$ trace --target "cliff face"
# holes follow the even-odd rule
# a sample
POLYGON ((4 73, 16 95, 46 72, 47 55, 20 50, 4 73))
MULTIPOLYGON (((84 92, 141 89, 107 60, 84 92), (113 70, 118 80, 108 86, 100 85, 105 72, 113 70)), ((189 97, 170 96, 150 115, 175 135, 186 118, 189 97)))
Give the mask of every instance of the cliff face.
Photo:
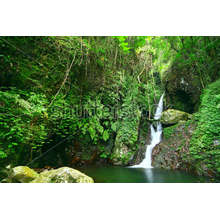
POLYGON ((198 74, 192 72, 193 70, 188 67, 178 69, 178 65, 177 63, 177 67, 173 68, 167 73, 165 78, 164 78, 163 82, 165 85, 166 95, 167 93, 166 101, 168 101, 172 107, 172 108, 190 113, 192 113, 197 110, 199 102, 199 97, 201 93, 202 85, 198 74))

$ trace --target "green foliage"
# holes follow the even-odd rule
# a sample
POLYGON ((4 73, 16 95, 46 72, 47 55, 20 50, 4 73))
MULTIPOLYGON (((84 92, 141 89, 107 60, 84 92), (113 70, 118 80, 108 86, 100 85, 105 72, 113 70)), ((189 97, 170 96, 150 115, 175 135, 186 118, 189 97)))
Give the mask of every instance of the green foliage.
POLYGON ((171 126, 163 129, 163 136, 167 139, 171 138, 171 137, 174 133, 175 128, 179 125, 177 124, 172 126, 171 126))
POLYGON ((1 107, 0 120, 1 125, 0 132, 0 156, 4 162, 11 161, 21 161, 25 158, 26 162, 40 155, 43 146, 48 146, 52 139, 61 140, 68 137, 68 142, 75 138, 85 144, 96 144, 100 141, 107 141, 119 131, 121 132, 121 141, 131 146, 137 142, 137 127, 140 116, 138 111, 153 114, 153 107, 161 94, 161 89, 154 82, 153 70, 146 67, 150 65, 150 55, 155 50, 151 44, 154 38, 142 36, 92 37, 93 36, 84 37, 78 36, 52 37, 0 37, 0 79, 3 85, 0 90, 0 100, 5 106, 1 107))
POLYGON ((129 37, 125 36, 114 36, 116 37, 112 37, 118 40, 119 44, 120 48, 121 47, 125 54, 128 54, 126 53, 131 52, 129 51, 130 47, 128 47, 128 42, 127 44, 126 39, 129 37))
POLYGON ((108 140, 109 136, 108 130, 105 130, 103 134, 103 138, 105 141, 108 140))
POLYGON ((0 121, 1 126, 0 133, 1 138, 0 143, 0 157, 4 158, 8 156, 13 157, 22 153, 33 152, 39 149, 44 143, 48 136, 48 119, 46 109, 44 105, 46 101, 42 95, 39 95, 32 92, 26 92, 12 88, 7 91, 1 91, 6 89, 2 87, 0 92, 1 98, 4 102, 4 107, 1 108, 0 121))
POLYGON ((202 101, 199 111, 196 115, 197 126, 195 131, 191 139, 190 148, 190 154, 193 159, 197 162, 203 161, 209 169, 211 169, 218 173, 219 177, 220 167, 220 153, 219 149, 220 135, 220 116, 219 111, 220 111, 219 107, 220 99, 220 79, 212 84, 209 85, 201 97, 202 101))
POLYGON ((30 104, 28 104, 30 103, 24 100, 25 99, 20 98, 20 94, 17 94, 16 91, 12 91, 16 88, 10 88, 13 90, 9 92, 10 91, 3 92, 5 91, 0 91, 0 98, 6 105, 6 106, 10 105, 11 102, 15 102, 13 103, 17 104, 26 110, 30 111, 32 108, 30 104))
MULTIPOLYGON (((27 155, 25 159, 30 160, 41 154, 42 147, 49 143, 54 138, 61 140, 68 137, 69 142, 73 139, 79 140, 84 144, 96 144, 100 141, 108 141, 111 136, 116 136, 116 132, 120 132, 120 141, 132 148, 136 146, 138 135, 138 126, 140 118, 140 112, 150 120, 155 110, 154 105, 158 102, 163 89, 155 73, 159 73, 158 78, 165 78, 170 70, 171 66, 182 70, 186 67, 190 70, 190 74, 198 76, 204 88, 219 76, 218 70, 219 49, 220 37, 190 37, 186 36, 175 37, 169 36, 165 37, 129 36, 103 37, 81 36, 64 36, 52 37, 0 37, 0 78, 2 86, 0 90, 0 102, 5 104, 1 107, 0 120, 0 155, 1 161, 18 161, 21 155, 27 155)), ((220 101, 219 88, 219 81, 209 86, 202 97, 202 105, 196 117, 198 125, 191 141, 191 154, 196 162, 204 159, 205 164, 218 172, 220 171, 218 147, 215 143, 219 142, 219 117, 220 101)), ((176 126, 164 129, 164 137, 169 138, 176 126)), ((110 157, 102 148, 102 158, 110 157)))
POLYGON ((166 37, 167 42, 169 43, 172 54, 173 68, 177 68, 180 71, 188 68, 191 74, 199 76, 200 81, 202 88, 204 88, 218 77, 219 73, 218 73, 216 60, 220 59, 219 58, 219 54, 218 49, 220 45, 220 37, 210 37, 196 36, 192 37, 188 36, 179 36, 175 37, 166 37))

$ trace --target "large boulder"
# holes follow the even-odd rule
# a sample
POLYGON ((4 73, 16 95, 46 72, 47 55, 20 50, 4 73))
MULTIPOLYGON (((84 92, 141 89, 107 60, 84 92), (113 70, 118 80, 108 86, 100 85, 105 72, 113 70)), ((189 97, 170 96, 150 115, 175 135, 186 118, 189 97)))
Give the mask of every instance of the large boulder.
POLYGON ((39 176, 40 175, 33 170, 26 166, 17 166, 12 169, 13 173, 12 172, 12 177, 20 182, 24 183, 28 183, 35 179, 35 178, 39 176))
POLYGON ((42 172, 38 177, 31 182, 32 183, 94 183, 93 179, 92 178, 77 170, 67 167, 61 167, 61 168, 53 170, 47 171, 42 172))
POLYGON ((171 125, 176 124, 181 121, 187 121, 191 116, 191 115, 185 112, 177 110, 172 109, 168 109, 168 110, 162 112, 160 122, 165 125, 171 125))

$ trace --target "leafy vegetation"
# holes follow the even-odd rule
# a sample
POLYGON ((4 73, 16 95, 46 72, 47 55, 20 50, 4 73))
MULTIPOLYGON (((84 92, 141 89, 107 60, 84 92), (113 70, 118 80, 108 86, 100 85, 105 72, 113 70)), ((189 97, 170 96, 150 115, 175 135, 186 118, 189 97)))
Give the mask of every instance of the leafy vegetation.
MULTIPOLYGON (((155 107, 161 95, 178 72, 191 81, 195 84, 196 91, 190 91, 191 96, 204 90, 201 100, 201 105, 196 116, 197 128, 192 137, 190 147, 190 155, 196 163, 203 161, 208 168, 212 169, 216 172, 220 172, 219 155, 219 101, 219 55, 220 37, 160 36, 151 37, 143 36, 111 36, 107 37, 79 36, 64 36, 52 37, 0 37, 0 129, 0 166, 5 166, 11 163, 15 165, 25 164, 42 155, 57 144, 67 142, 69 147, 64 154, 74 154, 77 160, 76 152, 72 152, 72 146, 77 140, 81 145, 82 157, 89 161, 90 157, 85 151, 91 152, 92 146, 98 146, 98 154, 103 160, 111 158, 112 149, 102 143, 114 142, 118 133, 119 141, 131 149, 138 149, 138 137, 139 133, 137 127, 140 119, 151 120, 155 111, 155 107)), ((175 126, 164 129, 164 137, 169 138, 173 134, 175 126)), ((172 97, 180 109, 185 107, 183 100, 176 100, 172 97)), ((170 107, 171 101, 167 97, 165 107, 170 107)), ((127 155, 121 155, 122 160, 127 162, 127 155)), ((128 157, 132 156, 133 151, 128 151, 128 157)), ((184 81, 179 87, 190 83, 184 81)), ((192 111, 196 110, 193 106, 192 111)))
POLYGON ((0 43, 1 47, 0 66, 1 73, 0 78, 2 86, 0 90, 1 102, 5 105, 1 109, 1 136, 0 151, 1 163, 7 163, 7 161, 14 161, 14 163, 25 163, 42 154, 42 146, 49 146, 54 137, 58 140, 66 139, 70 142, 77 139, 85 145, 96 144, 101 140, 107 141, 111 134, 116 134, 118 130, 122 130, 120 139, 126 143, 135 144, 137 140, 137 133, 133 125, 137 123, 137 110, 139 109, 147 114, 153 114, 153 107, 161 92, 159 87, 155 83, 150 67, 146 68, 147 64, 151 62, 149 58, 150 51, 146 50, 141 56, 140 48, 146 45, 146 37, 123 37, 117 36, 115 37, 0 37, 0 43))
POLYGON ((206 167, 218 173, 219 177, 220 167, 220 153, 219 149, 220 139, 220 116, 219 112, 220 108, 220 80, 218 80, 212 84, 210 84, 204 92, 201 97, 202 102, 199 111, 195 116, 196 117, 197 125, 196 129, 191 139, 190 148, 190 155, 196 163, 205 163, 206 167))

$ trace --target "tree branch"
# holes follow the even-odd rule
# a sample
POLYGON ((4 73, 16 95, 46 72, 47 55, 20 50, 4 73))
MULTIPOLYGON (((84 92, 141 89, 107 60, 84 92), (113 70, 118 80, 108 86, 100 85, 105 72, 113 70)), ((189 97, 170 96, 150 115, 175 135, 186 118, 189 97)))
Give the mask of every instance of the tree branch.
POLYGON ((140 73, 137 78, 138 78, 139 84, 140 82, 141 84, 140 77, 143 72, 145 68, 145 64, 144 62, 144 67, 142 71, 140 73))
POLYGON ((69 69, 68 69, 63 82, 60 88, 56 94, 54 98, 51 103, 50 103, 48 107, 51 106, 51 105, 54 101, 62 88, 64 85, 68 77, 70 71, 72 67, 73 63, 75 59, 76 54, 76 50, 74 56, 74 57, 72 61, 69 69))
POLYGON ((172 43, 171 46, 172 50, 173 48, 178 54, 178 51, 173 45, 172 43))

